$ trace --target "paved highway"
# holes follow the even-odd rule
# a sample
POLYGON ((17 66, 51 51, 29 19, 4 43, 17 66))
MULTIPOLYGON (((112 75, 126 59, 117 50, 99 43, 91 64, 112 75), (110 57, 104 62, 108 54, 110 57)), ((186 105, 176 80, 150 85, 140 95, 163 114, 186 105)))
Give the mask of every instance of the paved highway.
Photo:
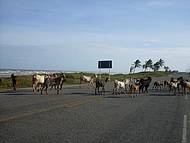
POLYGON ((106 87, 107 92, 105 96, 94 96, 94 91, 86 86, 80 88, 77 86, 65 86, 60 95, 55 95, 56 91, 50 91, 48 95, 41 96, 39 93, 33 94, 31 89, 20 89, 15 92, 11 91, 4 91, 0 92, 0 142, 5 143, 85 143, 186 143, 190 142, 190 99, 189 95, 185 96, 170 96, 167 90, 161 91, 151 90, 147 96, 141 95, 133 99, 125 95, 119 95, 115 96, 111 95, 111 85, 106 87))

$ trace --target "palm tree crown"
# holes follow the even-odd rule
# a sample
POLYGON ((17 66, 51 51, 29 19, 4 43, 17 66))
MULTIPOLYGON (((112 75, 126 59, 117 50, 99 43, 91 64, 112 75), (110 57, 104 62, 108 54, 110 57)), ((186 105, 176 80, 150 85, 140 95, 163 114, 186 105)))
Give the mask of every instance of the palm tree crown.
POLYGON ((159 62, 158 62, 154 63, 154 65, 152 67, 152 68, 154 71, 158 71, 160 67, 161 67, 159 62))
POLYGON ((147 68, 152 68, 152 60, 150 58, 149 60, 145 62, 145 72, 147 68))
POLYGON ((140 60, 136 60, 134 63, 134 67, 136 68, 141 66, 140 62, 141 64, 140 60))
POLYGON ((159 62, 160 67, 163 67, 164 65, 164 60, 163 59, 159 59, 158 64, 159 62))

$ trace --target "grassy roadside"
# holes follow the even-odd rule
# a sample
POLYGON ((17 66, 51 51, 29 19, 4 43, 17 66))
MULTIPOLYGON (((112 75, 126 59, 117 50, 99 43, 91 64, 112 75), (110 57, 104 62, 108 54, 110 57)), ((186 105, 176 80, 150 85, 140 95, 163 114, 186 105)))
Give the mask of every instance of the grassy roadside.
MULTIPOLYGON (((131 74, 118 74, 110 75, 111 80, 117 79, 120 80, 128 78, 144 78, 149 76, 154 77, 167 76, 172 73, 157 71, 159 72, 143 72, 131 74)), ((26 75, 22 76, 18 76, 16 77, 17 81, 17 88, 33 87, 32 86, 32 75, 26 75)), ((82 74, 85 75, 90 76, 94 74, 92 73, 66 73, 67 80, 66 80, 65 84, 69 85, 72 84, 79 84, 79 79, 82 74)), ((0 89, 10 89, 11 87, 11 79, 9 78, 2 78, 1 77, 2 81, 0 84, 0 89)), ((110 76, 107 74, 101 74, 101 77, 103 80, 110 76)), ((100 76, 99 74, 98 77, 100 76)))

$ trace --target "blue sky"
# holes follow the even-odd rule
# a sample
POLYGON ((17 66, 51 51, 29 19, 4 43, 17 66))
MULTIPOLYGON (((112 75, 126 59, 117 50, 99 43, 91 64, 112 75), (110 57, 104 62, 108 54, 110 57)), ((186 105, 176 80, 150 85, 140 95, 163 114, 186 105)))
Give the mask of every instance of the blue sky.
POLYGON ((164 59, 167 66, 174 70, 184 71, 190 67, 190 1, 188 0, 111 0, 15 0, 0 0, 0 68, 15 68, 38 69, 72 70, 81 71, 97 71, 97 60, 113 59, 113 72, 128 72, 131 65, 138 58, 143 64, 147 59, 152 58, 154 62, 160 58, 164 59))

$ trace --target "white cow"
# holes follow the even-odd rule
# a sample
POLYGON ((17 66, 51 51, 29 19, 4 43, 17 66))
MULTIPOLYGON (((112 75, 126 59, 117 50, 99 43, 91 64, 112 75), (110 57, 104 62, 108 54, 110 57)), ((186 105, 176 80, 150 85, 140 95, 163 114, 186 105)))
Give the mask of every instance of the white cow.
MULTIPOLYGON (((95 86, 93 85, 95 78, 96 80, 97 76, 95 73, 93 76, 88 76, 82 75, 80 78, 80 85, 81 85, 82 81, 89 83, 90 86, 95 86)), ((81 87, 81 86, 80 86, 80 87, 81 87)))
POLYGON ((185 92, 186 94, 186 89, 188 89, 190 94, 190 83, 189 81, 185 81, 185 86, 186 84, 185 88, 185 92))
POLYGON ((178 89, 178 83, 180 83, 176 80, 172 80, 174 81, 170 81, 169 86, 169 94, 171 91, 175 94, 173 95, 176 95, 177 87, 178 89))
POLYGON ((39 89, 42 90, 42 86, 44 86, 45 82, 48 78, 48 76, 35 74, 34 73, 32 81, 33 83, 33 92, 35 92, 38 87, 38 91, 39 89))
POLYGON ((127 90, 129 85, 130 81, 129 79, 124 80, 126 81, 122 81, 116 80, 114 81, 114 85, 113 94, 115 94, 119 93, 119 94, 123 92, 126 93, 127 90))

